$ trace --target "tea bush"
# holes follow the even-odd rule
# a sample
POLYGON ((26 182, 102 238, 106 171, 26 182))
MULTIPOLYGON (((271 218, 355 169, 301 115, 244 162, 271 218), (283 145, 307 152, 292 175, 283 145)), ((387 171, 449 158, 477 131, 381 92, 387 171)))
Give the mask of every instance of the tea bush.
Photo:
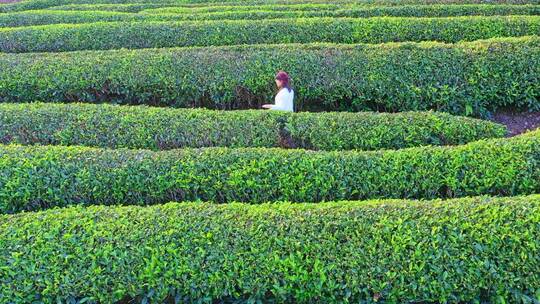
POLYGON ((540 246, 540 195, 524 197, 500 198, 466 198, 447 201, 397 201, 341 202, 322 204, 268 204, 253 206, 242 204, 217 205, 198 203, 177 203, 148 207, 93 206, 89 208, 75 207, 44 212, 0 215, 0 303, 59 303, 113 303, 120 300, 138 303, 244 303, 248 302, 297 303, 371 303, 376 302, 401 303, 417 302, 462 303, 533 303, 540 300, 540 261, 537 250, 540 246))
POLYGON ((124 21, 136 20, 136 15, 121 12, 109 11, 111 12, 101 11, 68 11, 46 10, 38 10, 34 11, 28 11, 0 14, 0 27, 18 27, 36 25, 42 25, 62 23, 87 23, 103 21, 103 22, 124 21))
MULTIPOLYGON (((350 9, 373 8, 379 7, 383 10, 387 10, 387 7, 399 7, 394 3, 377 3, 348 1, 342 0, 336 1, 328 0, 306 1, 296 1, 292 3, 286 0, 266 0, 262 2, 245 1, 241 2, 192 3, 131 3, 117 4, 111 3, 105 4, 69 4, 61 5, 45 8, 42 10, 83 11, 111 11, 136 13, 140 12, 149 13, 204 13, 237 10, 267 10, 271 8, 272 11, 301 11, 350 9)), ((440 3, 433 3, 429 5, 424 5, 424 10, 437 9, 441 7, 446 7, 452 10, 454 6, 458 11, 460 7, 468 6, 477 8, 482 11, 485 6, 487 11, 494 9, 505 7, 514 7, 519 10, 538 5, 538 2, 532 1, 521 1, 523 3, 516 3, 520 1, 504 1, 491 2, 489 7, 480 2, 468 1, 445 1, 440 3)), ((411 2, 407 4, 400 4, 399 6, 411 7, 415 6, 418 7, 424 3, 417 3, 411 2)), ((524 15, 533 14, 535 10, 531 8, 531 12, 524 15)))
POLYGON ((424 147, 373 152, 336 151, 332 152, 254 148, 233 149, 223 148, 190 149, 155 152, 144 150, 111 150, 91 148, 52 146, 0 146, 0 211, 6 213, 74 204, 153 204, 171 201, 200 200, 222 203, 236 201, 256 204, 271 201, 316 202, 347 199, 388 198, 437 198, 479 195, 513 195, 538 193, 540 189, 540 130, 514 138, 485 140, 454 147, 424 147))
POLYGON ((130 14, 113 11, 81 11, 39 10, 0 14, 0 27, 14 27, 34 25, 41 25, 63 23, 89 23, 103 21, 109 22, 118 21, 177 21, 200 20, 236 20, 245 19, 249 20, 283 18, 343 17, 350 17, 355 18, 384 16, 407 17, 440 17, 478 15, 490 16, 495 15, 540 15, 540 5, 427 5, 405 6, 352 6, 333 10, 326 6, 312 4, 311 6, 279 5, 224 7, 205 7, 197 8, 181 7, 165 8, 145 11, 140 14, 130 14))
POLYGON ((150 21, 140 22, 101 22, 81 24, 58 24, 38 26, 7 28, 0 28, 0 52, 53 52, 83 50, 129 49, 198 46, 213 46, 246 44, 295 43, 327 42, 332 43, 372 43, 418 41, 435 41, 448 42, 469 41, 497 37, 507 37, 540 34, 540 16, 466 16, 464 17, 429 18, 380 17, 368 18, 313 18, 254 20, 219 20, 215 21, 165 22, 150 21))
MULTIPOLYGON (((346 17, 342 14, 351 14, 350 17, 367 17, 384 16, 407 17, 444 17, 468 15, 512 15, 516 14, 523 15, 537 15, 539 6, 532 4, 525 5, 497 4, 488 5, 482 4, 450 4, 412 5, 369 5, 359 2, 348 4, 338 4, 330 2, 328 3, 287 4, 289 5, 279 4, 245 5, 234 6, 223 4, 194 7, 178 6, 160 7, 154 8, 150 7, 139 11, 143 14, 188 14, 201 15, 211 13, 257 12, 257 11, 298 14, 319 12, 331 16, 346 17)), ((98 10, 99 6, 94 8, 98 10)))
POLYGON ((0 54, 0 102, 26 102, 36 100, 47 102, 79 101, 84 102, 105 102, 182 107, 207 107, 221 109, 253 108, 269 102, 275 93, 273 79, 276 70, 285 69, 291 74, 295 91, 295 106, 296 110, 399 111, 436 110, 465 115, 483 115, 501 108, 510 107, 527 110, 540 110, 540 38, 536 37, 504 38, 455 44, 427 43, 408 43, 373 45, 272 45, 171 49, 127 50, 62 53, 18 54, 0 54))
MULTIPOLYGON (((77 6, 82 7, 90 5, 104 5, 109 8, 112 6, 122 7, 137 6, 144 5, 150 7, 184 6, 191 7, 226 5, 254 5, 277 4, 291 4, 291 0, 251 0, 247 1, 229 0, 224 1, 208 0, 158 0, 151 3, 139 0, 33 0, 15 3, 5 4, 0 4, 0 13, 7 12, 41 9, 59 7, 70 7, 77 6)), ((428 4, 538 4, 538 0, 370 0, 359 2, 355 0, 295 0, 294 3, 303 3, 310 4, 314 3, 347 4, 380 5, 428 4)))
MULTIPOLYGON (((140 12, 144 10, 161 8, 172 7, 184 7, 188 10, 191 6, 196 10, 196 7, 186 3, 182 4, 183 3, 147 3, 142 2, 140 3, 124 3, 120 4, 116 3, 88 4, 68 4, 46 7, 33 10, 46 10, 75 11, 103 11, 124 12, 135 13, 140 12)), ((9 10, 9 12, 21 12, 25 10, 13 9, 15 10, 9 10)), ((0 8, 1 11, 1 5, 0 8)))
POLYGON ((504 126, 486 121, 454 116, 448 114, 432 112, 412 112, 391 114, 373 113, 289 113, 270 111, 222 111, 187 109, 175 109, 79 104, 38 104, 0 104, 0 143, 78 145, 116 148, 143 148, 155 150, 190 147, 277 147, 306 148, 318 150, 339 150, 360 149, 365 150, 394 149, 424 145, 457 145, 484 138, 501 137, 507 132, 504 126))

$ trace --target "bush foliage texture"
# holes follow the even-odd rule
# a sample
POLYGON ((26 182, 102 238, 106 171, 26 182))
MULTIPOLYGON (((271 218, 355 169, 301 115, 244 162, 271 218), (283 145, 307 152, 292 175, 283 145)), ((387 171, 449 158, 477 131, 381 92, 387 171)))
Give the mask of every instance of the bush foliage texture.
POLYGON ((322 42, 333 43, 374 43, 416 41, 438 41, 451 43, 498 37, 508 37, 540 34, 540 16, 463 16, 465 17, 429 18, 380 17, 368 18, 313 18, 254 20, 229 20, 176 22, 170 21, 119 22, 100 22, 80 24, 58 24, 38 26, 7 28, 0 28, 0 51, 17 53, 28 52, 57 52, 61 51, 154 48, 198 46, 215 46, 249 44, 304 43, 322 42))
MULTIPOLYGON (((66 23, 88 23, 104 21, 110 22, 119 21, 176 21, 199 20, 236 20, 245 19, 249 20, 283 18, 344 17, 358 18, 388 16, 399 17, 441 17, 479 15, 489 16, 500 15, 540 15, 540 5, 428 5, 373 7, 363 5, 340 8, 336 5, 301 4, 295 5, 229 6, 222 6, 194 8, 186 7, 169 7, 158 9, 150 9, 137 14, 115 11, 108 11, 40 10, 0 14, 0 27, 12 27, 66 23)), ((128 9, 135 10, 141 9, 140 5, 128 9)), ((94 9, 100 9, 97 5, 94 9)), ((108 7, 101 7, 105 10, 108 7)))
POLYGON ((169 204, 150 207, 76 207, 42 212, 0 216, 0 297, 0 303, 61 302, 111 303, 133 299, 141 303, 189 302, 206 303, 218 302, 235 303, 257 302, 296 303, 371 303, 378 300, 391 303, 424 302, 450 302, 531 303, 540 299, 540 261, 537 254, 540 243, 540 197, 536 196, 505 198, 469 198, 446 201, 423 201, 338 202, 330 204, 268 204, 253 206, 242 204, 217 205, 198 203, 169 204))
POLYGON ((153 204, 171 201, 200 200, 222 203, 235 201, 254 203, 282 200, 297 202, 313 202, 378 198, 437 198, 479 195, 513 195, 538 193, 540 189, 540 130, 509 139, 484 140, 453 147, 424 147, 373 152, 338 151, 334 152, 256 148, 231 149, 223 148, 190 149, 155 152, 144 150, 112 150, 80 147, 3 145, 0 150, 0 211, 8 213, 74 204, 153 204))
POLYGON ((181 107, 206 107, 222 109, 254 108, 268 102, 275 93, 273 79, 275 71, 281 69, 289 71, 296 89, 295 105, 298 110, 318 109, 360 111, 364 110, 405 111, 434 109, 456 114, 479 115, 505 107, 540 111, 540 37, 521 37, 452 44, 430 43, 408 43, 373 45, 274 45, 172 49, 130 50, 37 54, 0 54, 0 102, 26 102, 30 101, 59 102, 67 101, 129 103, 181 107))
POLYGON ((426 145, 457 145, 484 138, 503 137, 506 132, 506 127, 491 122, 435 112, 409 112, 390 114, 368 112, 354 113, 337 112, 321 113, 292 113, 268 111, 220 111, 196 109, 172 109, 135 106, 123 106, 76 104, 0 104, 0 143, 75 145, 115 148, 142 148, 156 150, 191 147, 269 147, 302 148, 318 150, 342 150, 359 149, 363 150, 394 149, 426 145))

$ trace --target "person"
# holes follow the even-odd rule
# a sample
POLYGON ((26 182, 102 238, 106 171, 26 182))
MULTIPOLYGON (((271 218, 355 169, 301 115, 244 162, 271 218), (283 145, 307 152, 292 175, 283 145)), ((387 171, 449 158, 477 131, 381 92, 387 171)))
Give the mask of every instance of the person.
POLYGON ((275 110, 287 111, 292 112, 294 111, 294 103, 293 105, 294 97, 294 92, 290 85, 290 78, 288 74, 283 71, 279 71, 275 77, 275 81, 278 88, 278 92, 275 98, 275 104, 264 104, 262 107, 266 109, 275 110))

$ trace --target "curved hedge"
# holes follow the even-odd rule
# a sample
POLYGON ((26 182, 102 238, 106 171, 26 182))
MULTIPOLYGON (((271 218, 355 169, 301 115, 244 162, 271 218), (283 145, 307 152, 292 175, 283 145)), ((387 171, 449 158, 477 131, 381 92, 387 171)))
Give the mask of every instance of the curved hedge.
POLYGON ((150 18, 165 18, 181 20, 243 19, 288 18, 327 17, 348 17, 357 18, 380 17, 386 16, 391 17, 442 17, 465 16, 524 15, 540 15, 540 5, 416 5, 382 6, 349 5, 333 7, 326 5, 299 6, 291 5, 264 5, 262 6, 233 6, 224 8, 216 7, 189 8, 183 7, 169 7, 145 10, 138 14, 150 18))
POLYGON ((408 16, 421 17, 436 16, 441 17, 445 16, 476 15, 492 14, 498 12, 503 15, 510 14, 517 12, 522 15, 534 15, 538 14, 538 5, 530 4, 523 5, 503 4, 494 4, 490 5, 480 4, 457 4, 407 5, 367 5, 362 3, 340 4, 335 3, 328 3, 271 4, 253 5, 239 5, 235 6, 226 4, 195 7, 178 6, 160 7, 154 8, 150 7, 139 12, 142 14, 202 14, 215 13, 238 12, 260 11, 282 13, 290 12, 295 13, 319 12, 329 14, 335 14, 351 12, 356 12, 358 17, 391 16, 407 17, 408 16))
POLYGON ((336 150, 359 149, 365 150, 394 149, 424 145, 457 145, 484 138, 501 137, 507 132, 505 127, 491 122, 430 112, 414 112, 393 114, 371 113, 281 113, 273 111, 223 111, 94 105, 72 104, 68 105, 36 104, 0 104, 0 143, 78 145, 117 148, 145 148, 155 150, 190 147, 283 147, 306 148, 318 150, 336 150))
POLYGON ((354 113, 333 112, 320 114, 302 112, 293 115, 287 120, 283 131, 291 137, 293 147, 320 150, 343 150, 358 149, 363 150, 396 149, 421 146, 422 145, 456 145, 463 144, 480 139, 501 137, 506 134, 506 127, 501 125, 482 120, 472 120, 462 117, 458 117, 438 112, 404 112, 392 114, 354 113))
POLYGON ((533 303, 540 300, 540 261, 537 250, 540 246, 540 195, 524 197, 502 198, 470 198, 447 201, 404 201, 342 202, 323 204, 268 204, 256 206, 241 204, 219 205, 186 203, 147 207, 102 207, 56 209, 45 212, 0 216, 0 266, 0 303, 60 302, 113 303, 118 301, 140 303, 241 303, 250 302, 295 303, 371 303, 377 301, 392 303, 475 303, 533 303))
MULTIPOLYGON (((157 3, 136 3, 126 4, 105 3, 101 4, 69 4, 47 7, 39 8, 34 10, 49 10, 72 11, 111 11, 120 12, 137 13, 143 10, 170 7, 184 7, 188 8, 190 6, 187 4, 179 4, 157 3)), ((21 10, 13 10, 6 13, 13 12, 24 12, 21 10)), ((1 5, 0 10, 1 12, 1 5)))
POLYGON ((60 11, 52 10, 48 11, 45 10, 41 11, 25 11, 21 12, 0 14, 0 27, 17 27, 35 25, 42 25, 64 23, 86 23, 102 21, 104 22, 125 21, 136 20, 136 15, 132 14, 110 11, 112 12, 100 11, 60 11))
MULTIPOLYGON (((396 7, 404 6, 408 7, 419 6, 423 3, 397 4, 393 3, 381 4, 373 4, 361 2, 353 2, 349 3, 329 0, 311 1, 296 1, 293 3, 286 1, 275 1, 259 3, 241 2, 236 3, 232 2, 212 3, 203 4, 159 3, 103 4, 68 4, 44 8, 44 10, 79 11, 111 11, 137 13, 141 12, 145 13, 160 12, 187 13, 205 13, 236 10, 250 10, 295 11, 355 9, 366 8, 368 11, 370 7, 380 7, 384 10, 391 6, 396 7)), ((495 10, 502 7, 514 8, 520 10, 530 8, 532 12, 527 14, 535 14, 534 7, 538 5, 538 1, 530 1, 526 4, 520 3, 506 3, 503 1, 493 2, 489 5, 474 3, 456 3, 452 4, 446 1, 436 4, 424 5, 425 10, 436 9, 439 7, 457 8, 466 6, 473 7, 477 7, 478 9, 495 10)))
POLYGON ((235 201, 257 203, 279 200, 299 202, 315 202, 348 199, 387 198, 419 198, 458 197, 483 194, 510 195, 538 193, 540 189, 540 130, 520 137, 476 142, 457 147, 426 147, 374 152, 319 152, 300 150, 211 148, 195 150, 190 149, 155 152, 144 150, 103 150, 91 148, 52 146, 0 146, 0 211, 6 213, 75 204, 153 204, 176 200, 203 200, 221 203, 235 201))
MULTIPOLYGON (((41 7, 32 9, 29 11, 36 10, 45 10, 52 11, 50 10, 69 11, 100 11, 133 13, 137 13, 144 10, 151 9, 163 8, 168 7, 183 7, 187 8, 192 7, 196 10, 197 6, 192 6, 189 4, 175 3, 150 3, 146 2, 136 3, 112 3, 108 3, 94 4, 66 4, 47 7, 41 7)), ((5 13, 23 12, 28 10, 9 10, 5 9, 5 13)), ((2 8, 0 5, 0 12, 2 8)))
POLYGON ((126 48, 133 49, 184 46, 213 46, 247 44, 328 42, 337 43, 373 43, 411 41, 430 41, 455 42, 464 40, 469 41, 486 38, 519 36, 540 34, 540 16, 469 16, 465 17, 425 18, 382 17, 366 18, 316 18, 294 19, 199 21, 185 22, 103 22, 80 24, 60 24, 28 27, 0 28, 0 52, 52 52, 82 50, 100 50, 126 48))
MULTIPOLYGON (((229 0, 224 1, 218 0, 159 0, 149 3, 144 0, 28 0, 16 3, 4 4, 0 4, 0 13, 7 12, 30 10, 42 9, 61 6, 90 5, 112 5, 116 4, 120 6, 132 5, 171 6, 187 6, 192 7, 226 5, 254 5, 277 4, 291 4, 291 0, 251 0, 247 1, 229 0)), ((314 3, 347 4, 378 5, 393 5, 416 4, 538 4, 538 0, 370 0, 359 2, 356 0, 295 0, 294 3, 314 3)))
MULTIPOLYGON (((0 27, 16 27, 34 25, 42 25, 64 23, 89 23, 103 21, 109 22, 120 21, 175 21, 198 20, 235 20, 246 19, 250 20, 282 18, 349 17, 355 18, 385 16, 408 17, 440 17, 478 15, 490 16, 497 15, 540 15, 540 5, 432 5, 373 7, 368 6, 352 7, 345 9, 330 10, 325 7, 320 11, 315 4, 313 10, 306 10, 310 7, 305 6, 288 9, 288 6, 274 6, 269 5, 261 7, 248 6, 240 7, 225 7, 235 9, 231 11, 221 9, 217 11, 200 14, 196 8, 177 7, 146 11, 140 14, 131 14, 112 11, 67 11, 53 10, 29 11, 4 14, 0 14, 0 27)), ((210 7, 216 10, 220 7, 210 7)))
POLYGON ((525 37, 461 43, 451 45, 438 43, 410 43, 375 45, 272 45, 208 48, 162 49, 36 54, 0 54, 0 102, 26 102, 36 100, 47 102, 109 102, 127 104, 143 104, 180 107, 206 107, 222 109, 254 108, 270 101, 275 93, 274 75, 277 70, 284 69, 292 76, 295 89, 295 106, 297 110, 315 109, 356 111, 373 110, 394 112, 433 109, 457 114, 478 115, 504 107, 540 111, 540 37, 525 37))

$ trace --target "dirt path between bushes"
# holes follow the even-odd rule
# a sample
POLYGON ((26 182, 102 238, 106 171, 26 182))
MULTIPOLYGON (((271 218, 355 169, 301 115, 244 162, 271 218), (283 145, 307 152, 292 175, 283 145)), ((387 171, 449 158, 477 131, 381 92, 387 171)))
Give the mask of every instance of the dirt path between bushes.
POLYGON ((492 119, 494 121, 506 125, 509 131, 508 136, 514 136, 525 132, 529 130, 533 130, 540 127, 540 112, 531 112, 519 113, 505 112, 501 112, 495 114, 492 119))
POLYGON ((19 2, 22 0, 0 0, 0 4, 13 3, 19 2))

